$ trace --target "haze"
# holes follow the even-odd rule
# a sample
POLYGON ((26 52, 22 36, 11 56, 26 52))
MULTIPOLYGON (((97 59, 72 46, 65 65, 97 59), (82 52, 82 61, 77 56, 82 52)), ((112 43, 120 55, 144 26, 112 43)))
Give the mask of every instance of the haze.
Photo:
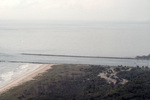
POLYGON ((149 25, 150 19, 150 0, 0 0, 0 48, 2 53, 8 50, 23 52, 37 52, 55 54, 66 54, 81 55, 104 56, 116 56, 133 57, 139 55, 145 55, 150 54, 150 48, 147 43, 150 43, 150 23, 149 25))
POLYGON ((3 20, 15 20, 13 19, 20 20, 83 20, 90 21, 88 20, 94 21, 92 20, 101 21, 146 21, 150 21, 150 11, 149 13, 150 7, 150 1, 148 0, 0 0, 0 19, 3 20))

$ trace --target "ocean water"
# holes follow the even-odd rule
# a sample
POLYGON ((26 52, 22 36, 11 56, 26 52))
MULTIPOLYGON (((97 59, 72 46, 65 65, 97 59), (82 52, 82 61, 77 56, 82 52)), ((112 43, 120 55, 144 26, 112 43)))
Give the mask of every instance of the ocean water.
POLYGON ((55 22, 48 21, 46 22, 41 21, 35 22, 30 22, 28 21, 24 22, 6 21, 2 21, 0 24, 0 46, 1 52, 11 53, 16 52, 16 53, 20 52, 20 53, 24 52, 29 53, 43 53, 54 54, 61 55, 59 54, 73 55, 96 56, 102 56, 129 57, 134 57, 138 55, 148 55, 150 50, 150 48, 148 44, 150 41, 149 36, 150 38, 150 23, 111 23, 89 22, 63 22, 65 21, 55 22))
POLYGON ((73 64, 84 64, 107 65, 111 65, 116 66, 120 65, 127 66, 150 66, 150 60, 123 59, 95 58, 73 57, 51 56, 46 56, 24 55, 20 53, 35 53, 41 54, 64 55, 87 56, 117 57, 135 57, 138 55, 147 55, 150 53, 150 49, 149 45, 150 41, 149 37, 150 37, 150 23, 112 23, 90 22, 70 22, 62 21, 58 22, 52 21, 28 21, 24 22, 12 21, 0 21, 0 88, 6 84, 39 67, 42 63, 73 64))
POLYGON ((4 86, 10 82, 11 82, 24 75, 36 69, 42 65, 40 64, 36 64, 22 63, 15 63, 5 62, 1 62, 0 65, 0 88, 4 86))
POLYGON ((49 63, 56 64, 86 64, 103 65, 117 66, 120 65, 127 66, 136 67, 137 65, 141 67, 144 66, 150 66, 150 60, 145 60, 127 59, 118 59, 100 58, 90 58, 74 57, 70 57, 48 56, 42 56, 26 55, 15 54, 15 55, 7 56, 0 59, 0 88, 18 78, 32 71, 41 66, 41 64, 45 64, 49 63))

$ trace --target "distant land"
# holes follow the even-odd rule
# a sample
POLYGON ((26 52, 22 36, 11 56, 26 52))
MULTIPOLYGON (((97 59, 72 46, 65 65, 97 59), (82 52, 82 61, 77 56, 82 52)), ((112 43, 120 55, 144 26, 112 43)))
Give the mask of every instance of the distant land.
POLYGON ((141 56, 137 56, 136 59, 141 59, 146 60, 150 60, 150 53, 149 55, 146 56, 146 55, 141 56))
POLYGON ((52 56, 65 57, 73 57, 86 58, 102 58, 115 59, 137 59, 146 60, 150 60, 150 54, 146 56, 147 55, 133 57, 111 57, 97 56, 87 56, 73 55, 62 55, 48 54, 40 54, 36 53, 38 54, 32 53, 21 53, 21 55, 28 55, 41 56, 52 56))

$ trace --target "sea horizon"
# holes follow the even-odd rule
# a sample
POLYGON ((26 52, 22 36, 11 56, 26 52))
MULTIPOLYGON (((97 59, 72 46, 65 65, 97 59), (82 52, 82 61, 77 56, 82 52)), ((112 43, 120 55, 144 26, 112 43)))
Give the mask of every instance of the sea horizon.
POLYGON ((31 22, 25 21, 9 21, 2 20, 0 24, 0 50, 1 48, 0 55, 0 82, 1 86, 22 75, 29 72, 35 68, 37 68, 36 66, 32 68, 28 65, 43 64, 76 64, 105 65, 116 66, 120 65, 137 67, 135 66, 150 66, 150 60, 125 59, 123 58, 135 58, 136 56, 149 55, 149 47, 146 42, 150 42, 149 37, 150 28, 150 23, 130 23, 121 23, 117 22, 117 23, 98 22, 88 21, 89 22, 67 21, 69 22, 61 21, 54 22, 48 21, 35 21, 31 22), (34 54, 32 55, 22 55, 21 53, 34 54), (113 59, 116 57, 118 59, 113 59), (38 54, 40 55, 33 55, 38 54))
POLYGON ((149 46, 147 46, 147 42, 149 42, 150 23, 142 22, 143 23, 137 22, 120 22, 122 23, 117 22, 111 23, 113 22, 109 22, 81 21, 59 21, 28 21, 2 21, 2 23, 0 23, 0 31, 1 35, 0 40, 1 44, 0 47, 2 54, 3 52, 10 53, 44 53, 58 55, 74 55, 91 56, 114 57, 134 57, 138 56, 147 55, 149 54, 149 46))

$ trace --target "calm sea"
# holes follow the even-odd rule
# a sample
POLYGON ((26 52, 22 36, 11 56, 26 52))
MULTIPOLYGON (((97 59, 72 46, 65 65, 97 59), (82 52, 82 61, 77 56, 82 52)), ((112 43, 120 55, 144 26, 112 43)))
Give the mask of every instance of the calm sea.
POLYGON ((134 57, 138 55, 148 55, 150 52, 150 48, 148 44, 150 41, 149 37, 150 37, 150 23, 111 23, 89 22, 70 22, 62 21, 58 22, 50 21, 28 21, 24 22, 10 21, 0 21, 0 62, 0 85, 2 86, 28 72, 31 71, 40 66, 39 64, 28 64, 31 63, 43 63, 74 64, 84 64, 107 65, 113 65, 118 66, 116 65, 131 66, 150 66, 150 60, 122 59, 95 58, 73 57, 51 56, 20 55, 22 53, 31 53, 59 55, 64 55, 87 56, 120 57, 134 57))

